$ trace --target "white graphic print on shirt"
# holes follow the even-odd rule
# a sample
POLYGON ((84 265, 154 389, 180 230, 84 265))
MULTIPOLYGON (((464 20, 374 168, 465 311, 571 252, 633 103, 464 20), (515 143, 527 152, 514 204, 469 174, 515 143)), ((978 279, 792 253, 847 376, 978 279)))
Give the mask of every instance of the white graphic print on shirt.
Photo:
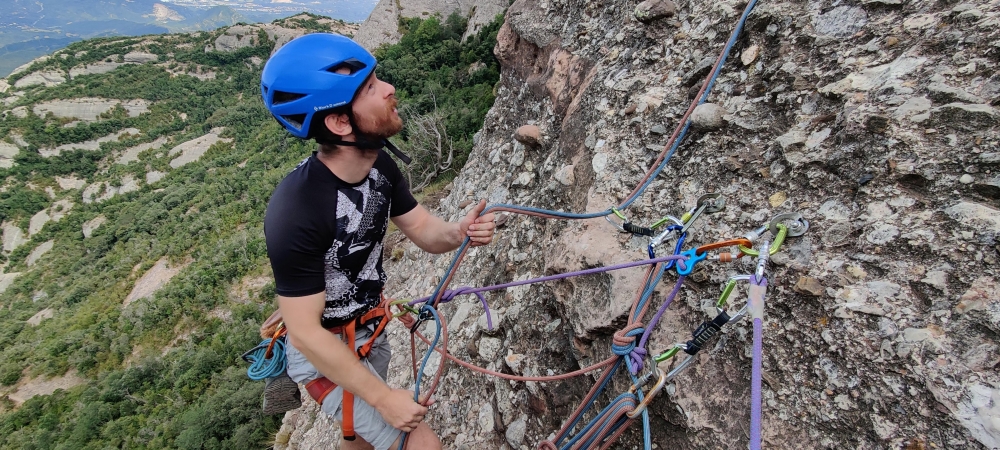
POLYGON ((340 319, 350 317, 360 310, 370 308, 380 294, 379 289, 387 278, 381 266, 382 241, 387 227, 390 198, 384 190, 391 188, 388 181, 377 169, 372 168, 365 183, 355 187, 345 187, 338 190, 336 236, 325 256, 325 275, 327 307, 324 312, 324 319, 340 319))

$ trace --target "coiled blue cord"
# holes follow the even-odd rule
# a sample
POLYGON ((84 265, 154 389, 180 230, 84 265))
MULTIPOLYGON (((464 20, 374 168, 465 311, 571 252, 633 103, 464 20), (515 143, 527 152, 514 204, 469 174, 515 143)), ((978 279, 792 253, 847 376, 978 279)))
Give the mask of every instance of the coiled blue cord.
POLYGON ((251 364, 247 372, 249 378, 253 380, 260 380, 277 376, 286 370, 287 366, 287 359, 285 355, 284 339, 278 338, 274 343, 272 350, 272 357, 268 359, 266 355, 267 348, 271 342, 271 339, 265 339, 256 347, 243 355, 243 358, 251 364))

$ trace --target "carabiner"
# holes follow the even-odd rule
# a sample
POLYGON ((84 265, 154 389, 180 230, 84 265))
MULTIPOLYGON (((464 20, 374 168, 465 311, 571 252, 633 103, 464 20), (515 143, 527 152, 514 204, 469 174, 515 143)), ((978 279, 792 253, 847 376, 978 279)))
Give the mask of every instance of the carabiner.
POLYGON ((610 214, 604 216, 605 220, 607 221, 620 231, 625 233, 626 231, 623 225, 627 220, 625 216, 619 211, 615 208, 611 208, 612 213, 620 219, 622 220, 622 224, 617 223, 612 220, 610 214))
MULTIPOLYGON (((738 281, 751 281, 751 275, 734 275, 729 278, 725 287, 719 299, 716 304, 716 309, 719 313, 726 312, 726 307, 728 303, 728 300, 736 286, 738 281)), ((738 321, 748 313, 748 305, 744 305, 741 309, 734 314, 730 315, 730 319, 726 324, 731 324, 738 321)))
MULTIPOLYGON (((687 343, 677 343, 673 347, 657 356, 653 360, 659 363, 665 361, 677 355, 681 351, 687 351, 687 343)), ((671 380, 688 367, 692 362, 695 356, 693 355, 688 355, 685 359, 667 374, 667 381, 671 380)))
MULTIPOLYGON (((784 223, 779 223, 776 225, 777 231, 774 241, 766 253, 770 255, 777 253, 784 241, 788 233, 788 228, 784 223)), ((756 257, 761 253, 757 250, 741 245, 739 249, 743 254, 756 257)))
POLYGON ((695 207, 681 218, 684 223, 684 227, 681 231, 682 233, 686 231, 688 227, 693 224, 702 213, 713 213, 723 210, 725 206, 725 199, 719 193, 710 193, 700 197, 695 207))
POLYGON ((648 393, 646 395, 637 407, 632 412, 627 413, 628 419, 634 419, 642 414, 652 400, 662 389, 666 383, 667 378, 663 371, 656 367, 656 371, 659 376, 657 383, 654 386, 652 390, 648 393))

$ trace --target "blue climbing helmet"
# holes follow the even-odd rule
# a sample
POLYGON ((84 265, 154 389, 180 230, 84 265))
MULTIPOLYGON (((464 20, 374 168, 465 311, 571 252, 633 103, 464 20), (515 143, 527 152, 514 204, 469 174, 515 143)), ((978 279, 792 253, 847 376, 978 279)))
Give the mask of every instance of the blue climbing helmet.
POLYGON ((341 35, 329 33, 315 33, 295 38, 276 51, 265 64, 261 78, 261 92, 265 106, 278 121, 294 135, 300 138, 310 138, 310 124, 316 113, 348 105, 354 98, 359 89, 375 68, 377 62, 372 54, 349 38, 341 35), (344 68, 350 69, 350 74, 338 74, 344 68))

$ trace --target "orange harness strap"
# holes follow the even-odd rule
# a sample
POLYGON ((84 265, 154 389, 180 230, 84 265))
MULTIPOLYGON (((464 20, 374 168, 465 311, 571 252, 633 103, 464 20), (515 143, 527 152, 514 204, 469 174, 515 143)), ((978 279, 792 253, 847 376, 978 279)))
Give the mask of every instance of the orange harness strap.
MULTIPOLYGON (((360 358, 365 358, 370 354, 372 346, 376 338, 383 332, 386 325, 389 321, 385 317, 392 317, 388 301, 383 297, 382 303, 377 307, 344 325, 328 329, 331 333, 340 334, 347 345, 353 349, 356 342, 356 327, 358 323, 365 324, 377 319, 381 319, 368 342, 358 349, 356 354, 360 358)), ((350 441, 355 440, 353 407, 354 401, 354 395, 344 389, 343 400, 342 428, 344 439, 350 441)), ((326 377, 321 376, 307 383, 305 387, 310 396, 321 406, 326 396, 338 386, 326 377)))

